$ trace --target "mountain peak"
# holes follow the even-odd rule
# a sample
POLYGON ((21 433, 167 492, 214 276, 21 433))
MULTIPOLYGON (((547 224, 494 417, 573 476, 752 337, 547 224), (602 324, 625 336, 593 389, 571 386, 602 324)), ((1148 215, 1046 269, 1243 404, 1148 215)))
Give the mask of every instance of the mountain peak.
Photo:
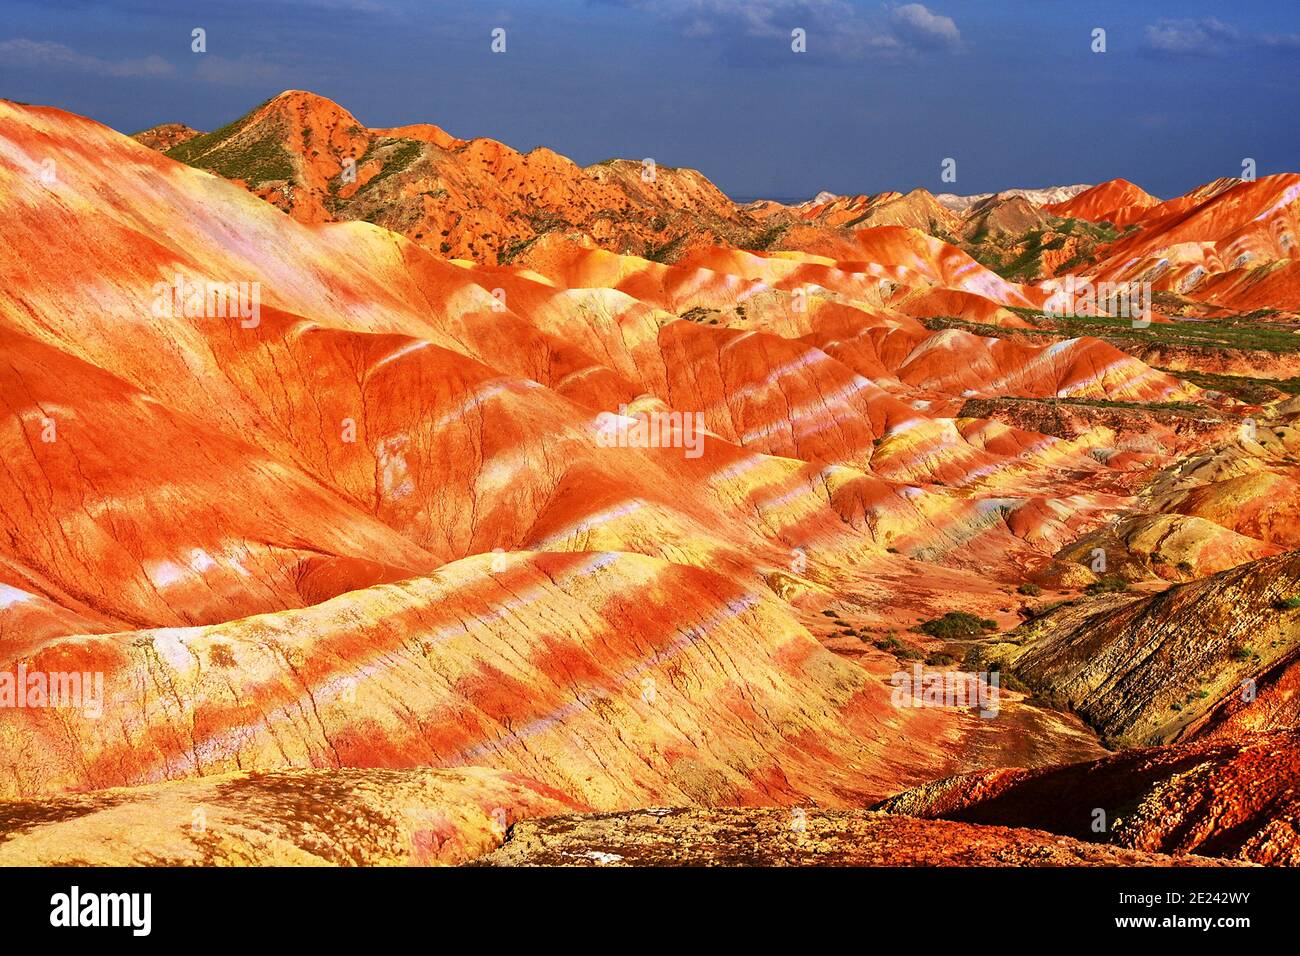
POLYGON ((324 96, 304 90, 286 90, 213 133, 166 137, 159 128, 140 140, 173 158, 234 180, 302 222, 363 220, 391 229, 440 255, 476 261, 511 260, 540 236, 556 228, 585 232, 606 248, 658 255, 679 255, 694 236, 713 242, 743 243, 764 230, 698 171, 658 164, 654 178, 646 179, 640 160, 613 160, 584 169, 544 144, 524 153, 490 138, 460 139, 429 123, 368 130, 348 110, 324 96))
POLYGON ((1109 221, 1117 225, 1124 225, 1139 219, 1145 210, 1160 203, 1160 199, 1151 195, 1132 182, 1122 178, 1115 178, 1093 186, 1062 202, 1051 204, 1044 207, 1048 212, 1065 217, 1079 218, 1094 222, 1109 221))
POLYGON ((254 112, 255 119, 274 115, 294 118, 303 125, 320 125, 340 122, 362 128, 358 120, 347 110, 331 99, 308 91, 296 90, 287 90, 268 100, 260 109, 254 112))
POLYGON ((149 148, 164 152, 203 134, 198 130, 181 123, 164 123, 132 134, 132 138, 149 148))

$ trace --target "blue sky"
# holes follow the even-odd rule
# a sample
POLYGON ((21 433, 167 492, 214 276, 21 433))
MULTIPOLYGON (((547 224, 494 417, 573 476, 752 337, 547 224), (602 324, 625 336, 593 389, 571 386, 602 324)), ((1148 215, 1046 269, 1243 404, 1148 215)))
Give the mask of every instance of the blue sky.
POLYGON ((917 187, 964 193, 1125 177, 1164 197, 1217 177, 1240 174, 1243 157, 1256 159, 1259 174, 1300 170, 1300 4, 1293 2, 1114 2, 1054 0, 926 0, 924 4, 803 0, 554 0, 494 3, 399 0, 231 0, 219 3, 0 0, 0 96, 62 107, 128 132, 169 120, 212 130, 285 88, 309 89, 334 99, 371 127, 431 121, 462 137, 491 136, 523 150, 544 144, 584 164, 618 155, 698 168, 733 195, 808 196, 820 190, 866 192, 917 187), (191 53, 192 28, 207 30, 207 53, 191 53), (941 162, 957 159, 957 183, 940 181, 941 162), (807 31, 807 53, 791 52, 793 28, 807 31), (506 29, 506 53, 491 52, 491 30, 506 29), (1106 29, 1106 53, 1092 53, 1092 30, 1106 29))

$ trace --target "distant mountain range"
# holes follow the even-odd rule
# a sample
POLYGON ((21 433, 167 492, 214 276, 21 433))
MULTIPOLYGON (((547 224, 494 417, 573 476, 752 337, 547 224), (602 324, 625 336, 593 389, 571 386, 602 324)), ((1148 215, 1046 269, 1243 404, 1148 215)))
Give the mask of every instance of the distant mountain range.
POLYGON ((992 198, 1010 198, 1019 197, 1039 206, 1062 202, 1072 198, 1090 187, 1084 183, 1068 186, 1059 186, 1030 189, 1015 188, 992 193, 985 193, 963 196, 946 193, 936 195, 936 200, 940 205, 957 212, 962 212, 976 204, 992 198))

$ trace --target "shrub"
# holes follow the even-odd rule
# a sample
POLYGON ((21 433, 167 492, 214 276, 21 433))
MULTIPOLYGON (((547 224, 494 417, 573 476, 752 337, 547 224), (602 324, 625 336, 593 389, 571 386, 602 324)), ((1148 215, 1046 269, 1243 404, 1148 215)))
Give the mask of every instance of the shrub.
POLYGON ((907 660, 920 660, 926 657, 924 653, 914 646, 898 639, 892 635, 873 641, 873 646, 880 650, 891 653, 897 658, 907 660))
POLYGON ((1117 577, 1108 577, 1088 585, 1085 589, 1085 593, 1091 595, 1097 595, 1105 593, 1118 592, 1123 592, 1129 590, 1129 583, 1124 579, 1117 577))
POLYGON ((969 639, 983 636, 987 632, 994 631, 998 628, 995 621, 983 618, 962 611, 950 611, 941 617, 923 623, 917 628, 920 632, 936 638, 953 640, 960 639, 969 639))
MULTIPOLYGON (((998 684, 1000 689, 1027 694, 1034 694, 1034 690, 1023 682, 1011 672, 1003 670, 990 664, 989 671, 998 673, 998 684)), ((1057 709, 1067 709, 1054 703, 1050 705, 1057 709)))
POLYGON ((1043 589, 1039 585, 1032 583, 1023 583, 1017 589, 1018 593, 1028 596, 1035 597, 1041 595, 1043 589))
POLYGON ((1049 602, 1030 609, 1029 614, 1031 620, 1043 617, 1063 607, 1073 606, 1074 601, 1064 600, 1049 602))

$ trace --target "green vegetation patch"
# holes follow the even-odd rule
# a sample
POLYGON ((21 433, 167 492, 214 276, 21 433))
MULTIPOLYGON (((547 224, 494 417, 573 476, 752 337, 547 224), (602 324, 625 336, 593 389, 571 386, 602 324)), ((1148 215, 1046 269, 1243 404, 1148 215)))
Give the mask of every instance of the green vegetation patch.
POLYGON ((224 143, 243 129, 259 111, 269 103, 269 98, 247 113, 228 124, 214 131, 194 137, 165 151, 165 155, 177 160, 195 166, 195 160, 224 143))
POLYGON ((1048 602, 1033 608, 1028 611, 1030 621, 1038 620, 1051 614, 1060 608, 1073 606, 1076 602, 1069 600, 1056 600, 1058 601, 1048 602))
POLYGON ((516 258, 524 252, 541 237, 539 234, 534 236, 513 241, 506 246, 498 255, 498 263, 504 265, 512 263, 516 258))
POLYGON ((225 178, 241 180, 254 187, 270 181, 290 181, 295 170, 291 156, 284 148, 276 134, 270 133, 256 140, 238 141, 239 134, 247 127, 252 117, 267 104, 263 103, 237 120, 211 133, 197 136, 166 151, 165 155, 192 166, 210 171, 225 178))
POLYGON ((950 611, 941 617, 924 622, 918 626, 917 630, 932 637, 949 640, 975 639, 998 629, 996 622, 963 611, 950 611))
POLYGON ((1108 593, 1123 592, 1129 590, 1129 583, 1122 578, 1111 576, 1089 584, 1084 590, 1087 595, 1098 595, 1108 593))
POLYGON ((741 248, 756 251, 764 251, 770 249, 773 245, 788 228, 788 224, 774 225, 751 237, 742 244, 741 248))
POLYGON ((368 191, 391 176, 408 168, 423 155, 424 145, 420 141, 406 138, 391 138, 383 137, 372 142, 361 160, 357 162, 358 167, 383 151, 381 170, 358 190, 358 194, 368 191))
POLYGON ((293 178, 294 168, 290 155, 276 139, 269 137, 239 148, 221 149, 203 157, 192 165, 209 170, 228 179, 239 179, 254 187, 270 181, 287 181, 293 178))
POLYGON ((995 269, 1002 277, 1010 281, 1025 282, 1037 277, 1041 269, 1041 256, 1043 249, 1042 230, 1032 230, 1024 236, 1025 247, 1023 251, 995 269))
POLYGON ((986 417, 987 412, 978 410, 990 407, 995 403, 1011 403, 1035 405, 1144 411, 1159 411, 1182 414, 1192 413, 1213 418, 1222 418, 1222 413, 1212 408, 1189 402, 1149 402, 1143 403, 1101 399, 1021 396, 1002 396, 995 398, 969 400, 958 413, 960 417, 986 417))
POLYGON ((900 640, 891 633, 872 641, 873 646, 878 649, 894 655, 898 660, 924 660, 927 655, 913 644, 900 640))
POLYGON ((1183 369, 1158 368, 1158 370, 1183 379, 1203 388, 1220 392, 1238 400, 1255 405, 1266 404, 1284 395, 1300 395, 1300 377, 1274 379, 1214 373, 1183 369))
MULTIPOLYGON (((1120 346, 1131 343, 1217 350, 1251 350, 1285 354, 1300 352, 1300 325, 1251 320, 1246 317, 1212 320, 1185 319, 1169 323, 1154 323, 1144 328, 1135 328, 1130 320, 1124 318, 1089 316, 1058 317, 1022 307, 1003 306, 1034 323, 1034 328, 1014 329, 947 316, 936 316, 919 320, 929 329, 960 328, 985 337, 1005 338, 1020 335, 1048 337, 1052 339, 1094 336, 1120 346)), ((1187 373, 1177 372, 1179 376, 1188 377, 1187 373)))
POLYGON ((686 233, 683 234, 663 244, 648 244, 644 256, 647 260, 666 264, 679 249, 686 238, 686 233))

